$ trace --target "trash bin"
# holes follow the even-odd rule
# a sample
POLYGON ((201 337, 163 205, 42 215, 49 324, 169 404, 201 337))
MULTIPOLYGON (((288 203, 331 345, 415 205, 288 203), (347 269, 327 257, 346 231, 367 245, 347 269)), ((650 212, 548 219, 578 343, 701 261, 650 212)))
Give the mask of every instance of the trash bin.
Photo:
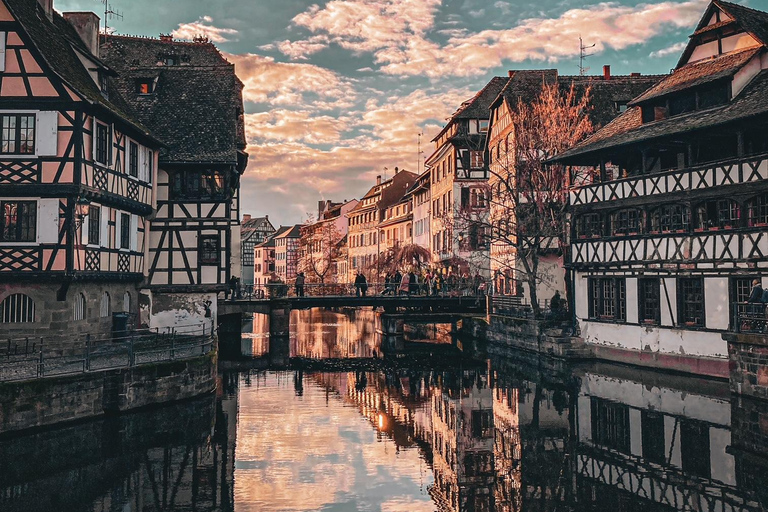
POLYGON ((112 314, 112 337, 113 341, 121 341, 128 336, 130 329, 130 314, 126 312, 121 312, 112 314))

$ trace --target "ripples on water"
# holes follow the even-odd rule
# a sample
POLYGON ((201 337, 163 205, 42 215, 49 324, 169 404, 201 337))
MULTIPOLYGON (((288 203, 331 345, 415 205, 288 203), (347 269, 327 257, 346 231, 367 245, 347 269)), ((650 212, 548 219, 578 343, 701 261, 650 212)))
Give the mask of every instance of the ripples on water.
MULTIPOLYGON (((605 364, 571 367, 489 346, 485 356, 462 357, 457 346, 440 326, 411 326, 406 332, 429 335, 429 345, 411 341, 386 346, 376 334, 376 318, 370 310, 345 314, 314 311, 296 313, 286 355, 338 359, 346 371, 221 371, 217 396, 0 441, 0 512, 85 511, 157 512, 162 511, 435 511, 487 512, 582 511, 760 511, 768 492, 768 404, 730 398, 727 383, 661 374, 605 364), (379 359, 377 370, 354 366, 360 358, 379 359)), ((266 357, 274 354, 277 341, 262 335, 258 318, 241 344, 248 355, 266 357)))

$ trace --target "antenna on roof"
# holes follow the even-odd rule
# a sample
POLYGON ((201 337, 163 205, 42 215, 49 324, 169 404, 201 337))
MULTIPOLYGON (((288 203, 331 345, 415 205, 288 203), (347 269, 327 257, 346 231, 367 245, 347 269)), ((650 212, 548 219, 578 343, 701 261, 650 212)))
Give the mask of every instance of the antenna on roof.
POLYGON ((109 28, 108 23, 107 23, 109 19, 123 19, 123 14, 115 9, 114 11, 108 0, 100 0, 104 5, 104 34, 107 35, 109 28))
POLYGON ((586 53, 585 51, 596 46, 596 43, 589 46, 585 46, 581 36, 579 36, 580 55, 579 60, 579 75, 583 77, 590 68, 584 66, 584 62, 587 57, 594 55, 593 53, 586 53))
POLYGON ((417 136, 418 141, 417 142, 417 175, 421 175, 421 156, 423 153, 421 149, 421 139, 424 134, 421 131, 417 136))

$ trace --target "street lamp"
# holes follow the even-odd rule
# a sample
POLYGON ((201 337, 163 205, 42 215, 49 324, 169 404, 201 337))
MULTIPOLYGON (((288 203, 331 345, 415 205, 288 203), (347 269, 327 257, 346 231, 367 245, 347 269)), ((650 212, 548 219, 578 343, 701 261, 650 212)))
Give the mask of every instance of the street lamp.
POLYGON ((90 201, 85 197, 79 196, 75 204, 75 230, 81 227, 83 223, 86 216, 88 215, 90 206, 90 201))

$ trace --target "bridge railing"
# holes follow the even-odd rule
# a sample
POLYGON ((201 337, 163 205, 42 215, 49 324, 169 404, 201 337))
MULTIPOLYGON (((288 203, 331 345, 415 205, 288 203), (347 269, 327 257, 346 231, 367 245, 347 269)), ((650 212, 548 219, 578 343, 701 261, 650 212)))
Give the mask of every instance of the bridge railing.
POLYGON ((231 290, 225 295, 228 300, 265 300, 275 298, 361 296, 426 296, 445 297, 478 296, 484 295, 488 285, 483 281, 476 283, 471 280, 467 282, 444 282, 439 286, 435 287, 423 282, 419 282, 406 286, 396 283, 368 282, 364 284, 346 283, 306 283, 302 286, 298 286, 294 283, 272 283, 240 287, 233 294, 231 290))
MULTIPOLYGON (((0 355, 0 382, 44 378, 48 377, 134 367, 145 364, 172 360, 185 359, 210 352, 215 346, 215 338, 210 326, 199 324, 192 324, 154 331, 147 330, 134 332, 122 337, 111 338, 104 343, 98 343, 104 339, 87 335, 69 338, 65 346, 56 344, 55 348, 49 348, 50 339, 40 338, 34 343, 35 349, 15 350, 5 349, 0 355)), ((6 346, 16 347, 10 339, 6 346)))

